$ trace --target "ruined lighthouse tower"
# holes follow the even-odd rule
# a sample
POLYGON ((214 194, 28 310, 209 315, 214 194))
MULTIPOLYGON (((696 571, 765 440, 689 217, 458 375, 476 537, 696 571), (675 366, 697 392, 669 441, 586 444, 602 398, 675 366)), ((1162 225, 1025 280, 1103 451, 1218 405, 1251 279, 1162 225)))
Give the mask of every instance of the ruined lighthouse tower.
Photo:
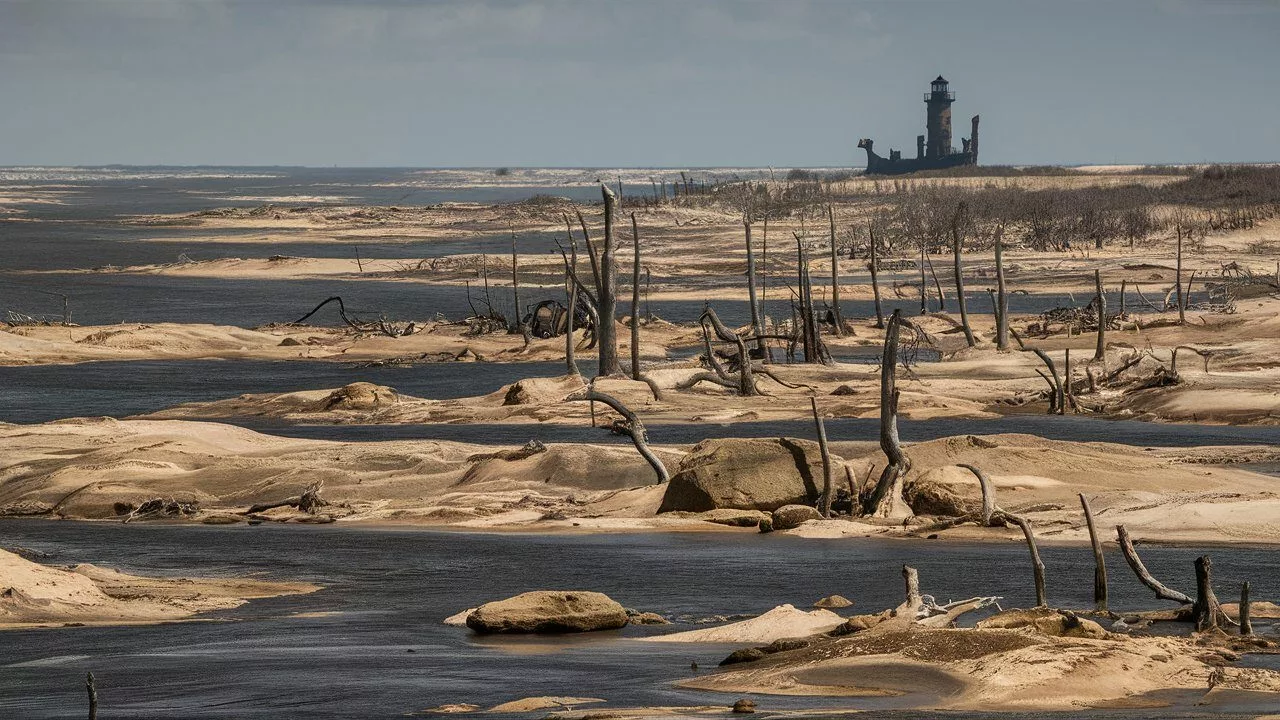
POLYGON ((948 90, 948 81, 940 75, 931 83, 931 91, 924 96, 924 100, 927 105, 927 134, 926 157, 932 159, 940 158, 952 154, 951 104, 955 101, 955 93, 948 90))
POLYGON ((927 135, 918 135, 916 139, 916 155, 914 159, 902 157, 900 151, 891 149, 887 159, 874 152, 872 138, 862 138, 857 145, 867 154, 866 174, 898 174, 924 170, 933 170, 977 164, 978 156, 978 128, 979 118, 976 114, 971 120, 972 128, 971 138, 962 138, 962 149, 958 151, 952 147, 951 105, 955 100, 955 95, 948 87, 948 81, 940 75, 931 84, 930 92, 924 95, 927 111, 926 125, 927 135))

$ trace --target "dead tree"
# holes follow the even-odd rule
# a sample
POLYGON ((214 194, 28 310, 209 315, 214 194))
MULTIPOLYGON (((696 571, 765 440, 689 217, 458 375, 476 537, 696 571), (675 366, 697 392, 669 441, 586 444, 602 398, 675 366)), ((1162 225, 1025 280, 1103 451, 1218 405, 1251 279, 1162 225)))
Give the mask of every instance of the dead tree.
POLYGON ((962 248, 960 226, 966 207, 965 203, 960 203, 952 220, 951 226, 953 253, 954 276, 956 287, 958 304, 963 332, 967 343, 969 347, 976 347, 976 341, 968 319, 962 274, 961 261, 962 248))
POLYGON ((1140 581, 1154 592, 1158 598, 1172 601, 1189 605, 1193 604, 1193 599, 1184 593, 1170 588, 1154 578, 1142 562, 1124 525, 1116 525, 1118 542, 1124 558, 1140 581))
POLYGON ((961 464, 958 466, 967 469, 974 474, 979 483, 982 501, 980 516, 982 527, 989 526, 997 509, 995 502, 993 487, 988 477, 978 467, 968 464, 961 464))
POLYGON ((1243 636, 1253 635, 1251 620, 1250 593, 1250 583, 1247 581, 1243 583, 1241 590, 1241 596, 1238 615, 1240 627, 1240 634, 1243 636))
POLYGON ((393 338, 411 335, 415 330, 415 324, 410 322, 402 326, 392 323, 388 323, 384 317, 375 322, 354 321, 347 313, 342 298, 338 296, 332 296, 321 302, 309 312, 289 325, 299 325, 305 321, 331 302, 337 302, 339 316, 345 324, 358 332, 377 332, 393 338))
POLYGON ((1089 532, 1095 562, 1094 585, 1094 597, 1096 609, 1106 612, 1108 604, 1108 596, 1107 577, 1102 544, 1098 535, 1090 505, 1085 495, 1080 492, 1079 497, 1083 510, 1089 532))
POLYGON ((640 294, 640 276, 641 268, 639 240, 635 214, 633 211, 630 216, 633 232, 633 255, 630 347, 632 371, 632 380, 643 381, 640 366, 639 304, 640 294))
POLYGON ((1037 606, 1042 607, 1047 606, 1045 579, 1045 568, 1039 554, 1030 522, 1024 517, 1012 515, 1005 513, 1005 517, 1021 528, 1028 548, 1032 563, 1037 606))
POLYGON ((1182 264, 1183 232, 1181 224, 1176 225, 1177 236, 1176 257, 1175 286, 1179 319, 1178 321, 1180 325, 1185 324, 1185 306, 1181 281, 1182 273, 1182 264))
POLYGON ((88 697, 88 716, 89 720, 97 720, 97 715, 98 703, 96 689, 96 682, 93 674, 91 671, 86 674, 86 689, 88 697))
POLYGON ((767 363, 768 357, 767 344, 763 339, 759 339, 764 333, 760 308, 760 304, 757 299, 757 281, 754 254, 752 243, 750 218, 745 216, 743 221, 746 247, 748 288, 752 328, 757 338, 757 352, 767 363))
POLYGON ((604 202, 604 245, 599 260, 599 271, 597 275, 599 321, 597 331, 599 342, 598 356, 599 360, 598 376, 618 375, 620 371, 618 359, 616 317, 616 302, 617 269, 615 260, 616 242, 614 225, 616 209, 616 198, 607 185, 602 184, 601 189, 604 202))
POLYGON ((647 431, 637 415, 615 398, 589 387, 567 397, 565 401, 578 401, 603 402, 621 415, 623 420, 614 424, 614 430, 631 438, 638 452, 653 468, 660 484, 668 482, 670 478, 666 467, 648 445, 647 431))
POLYGON ((1101 279, 1100 270, 1095 269, 1096 303, 1098 321, 1096 346, 1094 360, 1103 362, 1105 372, 1105 349, 1106 343, 1105 334, 1107 323, 1106 300, 1101 279))
POLYGON ((900 394, 896 386, 896 368, 898 360, 898 347, 902 321, 900 309, 895 309, 890 319, 886 330, 881 366, 880 421, 879 441, 888 462, 876 485, 863 501, 862 508, 865 515, 884 517, 891 514, 901 495, 903 477, 912 465, 902 449, 897 428, 897 411, 900 394))
POLYGON ((822 417, 817 408, 816 397, 811 397, 811 406, 814 418, 823 468, 823 489, 820 510, 824 518, 830 518, 834 489, 832 459, 829 451, 824 422, 822 417))
POLYGON ((1003 351, 1008 349, 1009 326, 1008 317, 1008 308, 1003 261, 1003 224, 996 228, 995 241, 995 253, 997 288, 997 296, 994 309, 996 320, 996 333, 997 349, 1003 351))
POLYGON ((267 510, 283 507, 295 507, 301 512, 313 514, 318 508, 330 504, 319 495, 323 488, 323 481, 317 481, 310 484, 298 495, 289 497, 279 501, 254 504, 245 512, 250 515, 258 514, 267 510))
POLYGON ((868 225, 868 229, 870 241, 870 259, 869 266, 872 285, 876 318, 875 328, 882 329, 885 327, 882 308, 880 290, 878 282, 878 276, 877 239, 875 233, 874 225, 868 225))
POLYGON ((836 337, 843 337, 844 332, 843 321, 840 304, 839 254, 837 247, 837 239, 833 208, 829 205, 828 210, 830 229, 830 254, 832 285, 832 310, 836 337))
POLYGON ((1050 356, 1042 350, 1038 348, 1027 347, 1019 334, 1015 331, 1010 331, 1017 342, 1021 351, 1034 353, 1043 362, 1049 371, 1049 376, 1037 370, 1050 386, 1049 399, 1050 399, 1049 414, 1065 414, 1066 392, 1062 381, 1058 374, 1056 365, 1050 356))
POLYGON ((1219 629, 1230 622, 1223 611, 1212 587, 1211 560, 1207 554, 1196 559, 1195 564, 1197 595, 1192 611, 1195 627, 1198 632, 1202 632, 1212 629, 1219 629))

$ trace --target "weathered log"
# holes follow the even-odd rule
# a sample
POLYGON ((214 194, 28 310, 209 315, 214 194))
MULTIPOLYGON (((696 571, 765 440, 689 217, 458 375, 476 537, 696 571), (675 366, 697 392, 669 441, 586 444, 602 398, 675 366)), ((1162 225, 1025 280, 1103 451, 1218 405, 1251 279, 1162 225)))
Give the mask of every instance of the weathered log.
POLYGON ((902 574, 904 579, 905 591, 905 597, 903 605, 901 607, 913 613, 923 604, 923 599, 920 591, 918 571, 914 568, 904 564, 902 567, 902 574))
POLYGON ((1094 585, 1094 598, 1096 608, 1101 611, 1107 611, 1108 599, 1107 577, 1104 559, 1103 547, 1096 529, 1094 519, 1089 502, 1084 494, 1080 492, 1079 497, 1085 517, 1090 536, 1095 562, 1094 585))
POLYGON ((254 504, 247 510, 245 514, 257 514, 272 509, 282 507, 296 507, 299 511, 313 514, 317 508, 329 504, 326 500, 320 497, 320 493, 323 489, 323 481, 317 481, 308 485, 299 495, 286 498, 280 501, 254 504))
POLYGON ((1117 525, 1116 528, 1118 540, 1122 553, 1131 568, 1140 581, 1154 592, 1158 598, 1186 604, 1193 604, 1193 599, 1184 593, 1172 589, 1155 579, 1142 562, 1124 525, 1117 525))
POLYGON ((669 482, 669 474, 665 466, 649 446, 647 432, 638 416, 617 399, 609 395, 598 392, 591 388, 586 388, 567 397, 565 401, 598 401, 606 404, 623 416, 625 422, 615 425, 616 429, 630 437, 638 452, 651 466, 655 471, 659 484, 669 482))
POLYGON ((834 491, 834 483, 832 461, 828 446, 826 431, 822 416, 817 409, 816 397, 811 397, 811 406, 815 423, 819 446, 823 467, 823 488, 820 511, 824 518, 830 518, 834 491))
POLYGON ((900 309, 895 309, 886 328, 881 367, 880 424, 879 438, 881 448, 889 461, 872 491, 863 501, 863 514, 885 517, 890 514, 900 499, 903 475, 910 469, 910 461, 902 450, 897 427, 897 410, 900 394, 896 387, 897 354, 902 320, 900 309))

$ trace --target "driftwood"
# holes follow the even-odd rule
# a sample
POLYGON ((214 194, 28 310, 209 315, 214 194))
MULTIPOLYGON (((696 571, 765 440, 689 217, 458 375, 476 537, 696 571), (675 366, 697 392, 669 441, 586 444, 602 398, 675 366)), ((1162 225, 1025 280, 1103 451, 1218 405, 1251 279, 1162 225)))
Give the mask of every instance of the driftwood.
POLYGON ((630 437, 638 452, 650 465, 657 475, 659 484, 668 482, 670 478, 666 467, 648 445, 647 431, 637 415, 614 397, 598 392, 590 387, 566 397, 566 401, 578 401, 603 402, 623 416, 624 420, 620 423, 615 423, 614 429, 630 437))
POLYGON ((1084 494, 1080 492, 1079 497, 1085 517, 1090 536, 1095 562, 1094 587, 1094 598, 1096 608, 1101 611, 1107 611, 1108 601, 1108 595, 1107 578, 1102 544, 1097 532, 1092 511, 1087 498, 1084 494))
POLYGON ((879 434, 880 446, 889 461, 874 488, 862 501, 863 514, 883 517, 889 515, 901 496, 903 477, 912 465, 902 449, 897 428, 897 410, 900 394, 896 386, 896 370, 900 332, 903 322, 900 309, 895 309, 889 321, 886 331, 881 365, 880 428, 879 434))
POLYGON ((300 511, 313 515, 316 509, 330 503, 319 496, 323 488, 323 481, 317 481, 307 486, 299 495, 290 497, 279 501, 252 505, 245 514, 258 514, 267 510, 286 506, 295 507, 300 511))
POLYGON ((389 325, 384 317, 375 322, 359 322, 354 320, 347 315, 343 301, 340 296, 332 296, 321 302, 309 312, 289 325, 299 325, 305 321, 331 302, 337 303, 340 318, 351 328, 360 332, 379 332, 389 337, 400 337, 412 334, 416 330, 415 325, 412 321, 403 326, 389 325))
POLYGON ((1191 612, 1197 632, 1220 628, 1231 623, 1223 611, 1212 587, 1212 567, 1209 555, 1205 555, 1195 559, 1195 568, 1197 591, 1197 596, 1191 612))
POLYGON ((950 627, 959 616, 972 611, 995 605, 1001 598, 996 596, 970 598, 941 605, 931 596, 920 592, 918 572, 915 568, 905 565, 902 569, 905 588, 905 597, 903 603, 891 611, 894 616, 908 618, 920 625, 928 627, 950 627))

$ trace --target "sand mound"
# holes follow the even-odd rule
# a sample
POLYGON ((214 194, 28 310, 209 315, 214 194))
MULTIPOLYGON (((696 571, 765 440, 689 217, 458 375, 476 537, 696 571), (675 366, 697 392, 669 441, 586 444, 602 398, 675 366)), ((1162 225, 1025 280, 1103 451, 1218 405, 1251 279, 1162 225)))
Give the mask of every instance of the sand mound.
POLYGON ((808 636, 829 631, 843 623, 844 619, 830 610, 820 609, 809 611, 800 610, 789 604, 777 607, 755 618, 716 627, 645 638, 646 641, 661 642, 753 643, 767 643, 782 639, 808 636))
POLYGON ((313 585, 298 583, 276 583, 238 579, 216 580, 167 579, 138 577, 90 565, 80 565, 72 570, 49 567, 32 562, 0 549, 0 628, 70 623, 101 624, 156 622, 186 618, 201 612, 237 607, 248 599, 311 592, 320 588, 313 585))

